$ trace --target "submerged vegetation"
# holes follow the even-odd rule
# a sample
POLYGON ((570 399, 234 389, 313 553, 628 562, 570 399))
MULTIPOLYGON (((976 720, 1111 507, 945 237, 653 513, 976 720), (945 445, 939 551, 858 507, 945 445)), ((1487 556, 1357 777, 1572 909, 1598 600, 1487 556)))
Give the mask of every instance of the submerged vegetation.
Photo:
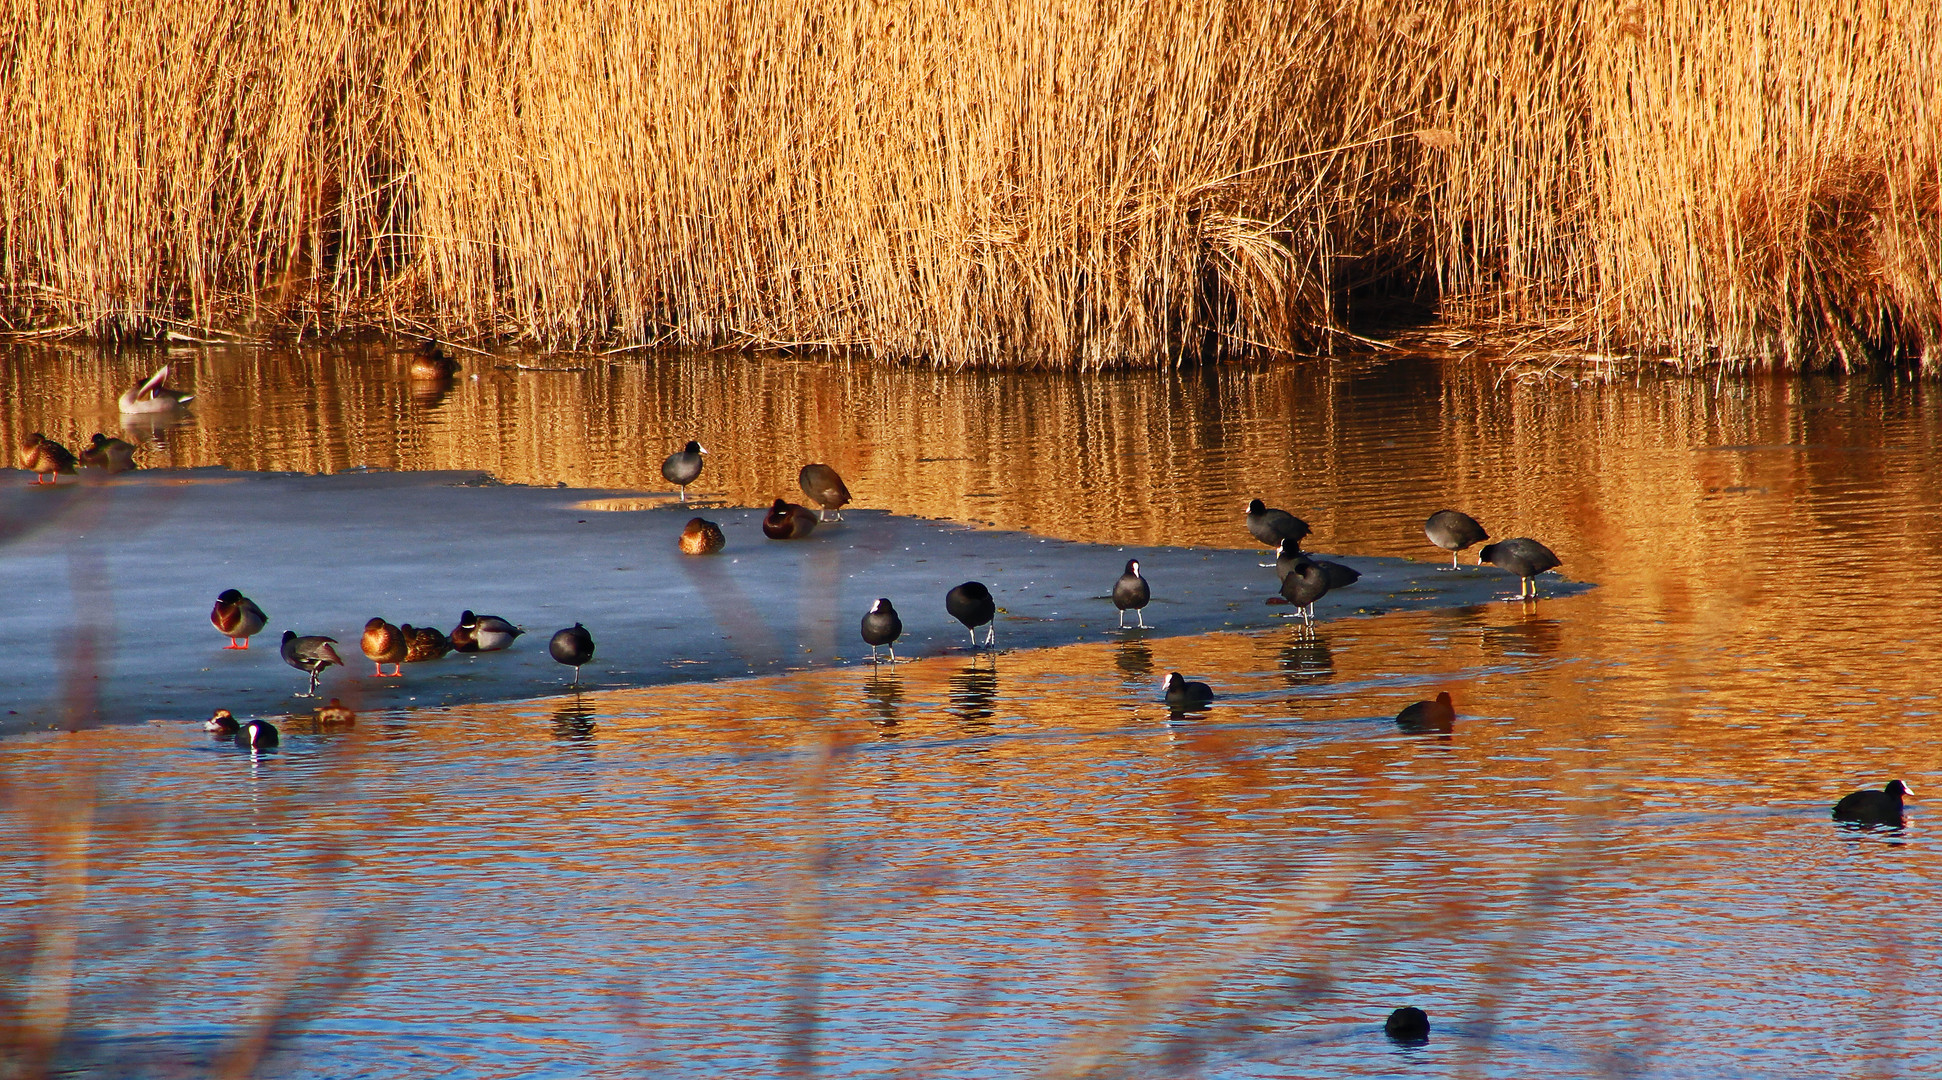
POLYGON ((1689 0, 1629 4, 1165 1, 1151 4, 904 5, 558 2, 233 6, 206 0, 0 0, 0 316, 16 334, 266 336, 376 330, 590 348, 661 342, 834 348, 948 364, 1076 367, 1325 351, 1351 337, 1350 308, 1368 296, 1434 297, 1444 318, 1564 349, 1667 354, 1680 362, 1852 367, 1900 357, 1934 363, 1942 330, 1941 14, 1919 0, 1739 0, 1725 9, 1689 0))

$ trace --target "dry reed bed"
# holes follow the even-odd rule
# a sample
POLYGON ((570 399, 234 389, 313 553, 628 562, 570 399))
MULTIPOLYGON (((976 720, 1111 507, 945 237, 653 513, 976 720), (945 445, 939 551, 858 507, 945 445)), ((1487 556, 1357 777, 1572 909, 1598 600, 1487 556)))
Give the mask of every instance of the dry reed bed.
POLYGON ((956 5, 625 3, 226 5, 209 0, 0 0, 0 317, 14 332, 120 335, 165 331, 261 335, 379 329, 593 348, 655 341, 844 347, 953 365, 1016 364, 1087 368, 1192 356, 1295 355, 1338 341, 1351 289, 1437 290, 1460 317, 1549 331, 1572 348, 1668 351, 1683 361, 1852 366, 1890 356, 1933 357, 1942 325, 1942 156, 1936 151, 1942 16, 1924 0, 1742 0, 1724 11, 1689 0, 1633 4, 1351 2, 956 5))

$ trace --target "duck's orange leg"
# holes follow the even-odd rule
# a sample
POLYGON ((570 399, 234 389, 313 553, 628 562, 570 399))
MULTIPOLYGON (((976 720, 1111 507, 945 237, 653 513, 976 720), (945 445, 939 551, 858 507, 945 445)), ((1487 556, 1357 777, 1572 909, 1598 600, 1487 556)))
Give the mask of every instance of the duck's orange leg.
POLYGON ((247 639, 240 639, 231 635, 230 644, 224 647, 225 650, 239 650, 248 648, 247 639), (239 639, 242 644, 238 644, 239 639))

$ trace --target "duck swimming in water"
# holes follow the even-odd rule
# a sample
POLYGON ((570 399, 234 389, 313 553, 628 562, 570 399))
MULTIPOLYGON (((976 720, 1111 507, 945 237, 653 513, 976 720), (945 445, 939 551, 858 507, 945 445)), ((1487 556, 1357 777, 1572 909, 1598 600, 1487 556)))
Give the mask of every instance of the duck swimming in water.
POLYGON ((120 412, 130 414, 159 413, 172 411, 193 400, 195 395, 174 390, 164 384, 170 373, 170 365, 165 364, 146 380, 138 382, 120 396, 118 403, 120 412))
POLYGON ((819 463, 804 465, 799 474, 799 485, 808 499, 819 507, 819 521, 831 520, 832 512, 836 521, 843 521, 841 508, 851 501, 851 495, 839 474, 830 465, 819 463))
POLYGON ((230 638, 230 644, 223 648, 245 650, 249 648, 248 639, 263 629, 267 622, 267 616, 254 602, 235 589, 228 589, 219 594, 210 615, 210 621, 217 630, 230 638))
POLYGON ((413 358, 410 369, 411 378, 422 380, 437 380, 449 378, 461 370, 461 365, 444 352, 438 341, 430 339, 413 358))
POLYGON ((356 722, 356 713, 337 698, 331 698, 328 705, 315 709, 314 721, 321 726, 350 726, 356 722))
POLYGON ((240 729, 240 725, 233 715, 231 711, 225 708, 218 708, 203 725, 205 730, 218 735, 234 736, 240 729))
POLYGON ((56 483, 57 474, 74 474, 76 457, 62 445, 47 438, 41 432, 34 432, 25 438, 20 446, 23 468, 36 474, 31 486, 56 483))
POLYGON ((134 470, 138 467, 133 459, 135 446, 118 438, 110 438, 98 432, 93 435, 90 445, 82 449, 78 456, 79 465, 85 467, 102 469, 112 474, 134 470))

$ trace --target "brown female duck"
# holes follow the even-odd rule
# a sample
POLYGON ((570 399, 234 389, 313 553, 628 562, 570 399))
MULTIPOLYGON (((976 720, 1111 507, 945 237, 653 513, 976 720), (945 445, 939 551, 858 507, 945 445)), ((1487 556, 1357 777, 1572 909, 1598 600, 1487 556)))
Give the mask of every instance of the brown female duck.
POLYGON ((695 555, 713 554, 722 550, 725 545, 725 537, 718 524, 695 516, 686 524, 679 540, 679 547, 684 554, 695 555))
POLYGON ((360 642, 363 653, 375 663, 375 677, 402 677, 402 664, 407 658, 409 643, 404 630, 377 616, 367 621, 360 642), (394 671, 388 675, 382 669, 386 663, 393 665, 394 671))
POLYGON ((24 439, 20 448, 23 467, 36 474, 33 485, 54 484, 58 474, 71 474, 75 473, 76 457, 60 444, 48 439, 41 432, 34 432, 24 439))
POLYGON ((415 355, 410 368, 410 374, 414 379, 429 380, 448 379, 461 370, 461 365, 446 354, 436 340, 427 342, 421 351, 415 355))
POLYGON ((403 662, 417 663, 440 659, 452 650, 453 646, 445 634, 433 627, 416 627, 406 624, 399 628, 406 638, 408 648, 403 662))

